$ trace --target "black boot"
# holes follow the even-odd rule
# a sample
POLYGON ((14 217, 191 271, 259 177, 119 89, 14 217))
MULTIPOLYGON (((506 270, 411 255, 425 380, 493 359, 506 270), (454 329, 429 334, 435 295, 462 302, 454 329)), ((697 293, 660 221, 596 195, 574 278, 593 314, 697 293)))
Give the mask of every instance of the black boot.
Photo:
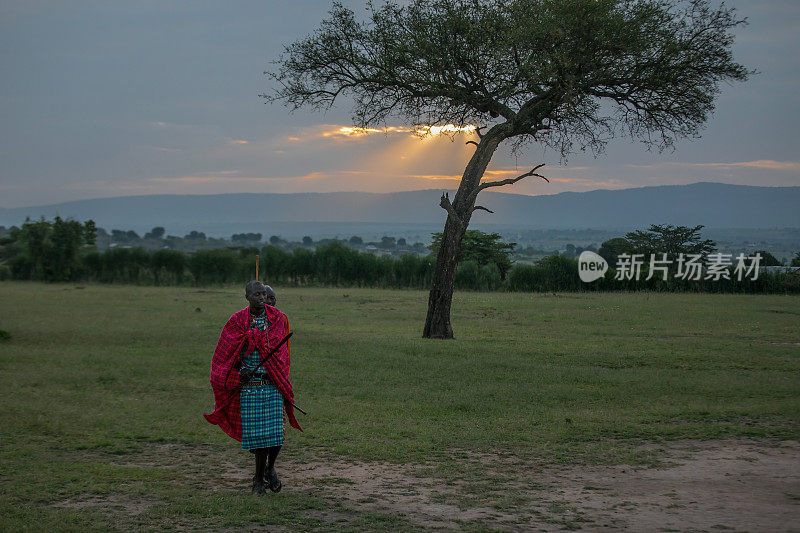
POLYGON ((252 492, 259 495, 267 494, 264 480, 265 470, 265 466, 268 454, 266 449, 258 449, 255 453, 255 474, 253 480, 252 492))
POLYGON ((265 470, 264 481, 271 491, 276 493, 280 491, 282 487, 282 483, 278 477, 274 466, 275 460, 282 446, 276 446, 267 449, 268 451, 268 463, 265 470))
POLYGON ((274 466, 273 468, 267 469, 265 475, 266 483, 270 490, 276 493, 280 491, 282 487, 282 483, 278 477, 274 466))

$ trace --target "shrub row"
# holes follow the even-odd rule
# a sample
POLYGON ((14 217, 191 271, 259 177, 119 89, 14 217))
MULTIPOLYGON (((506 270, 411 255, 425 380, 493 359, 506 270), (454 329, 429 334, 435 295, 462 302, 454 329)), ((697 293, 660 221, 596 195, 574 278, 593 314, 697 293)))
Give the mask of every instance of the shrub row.
POLYGON ((410 288, 424 288, 430 285, 434 261, 428 257, 419 258, 410 254, 399 259, 364 254, 335 242, 314 250, 300 248, 287 252, 273 246, 266 246, 260 251, 256 248, 203 250, 187 254, 171 250, 148 252, 140 248, 114 249, 102 253, 93 252, 83 256, 83 279, 99 282, 168 285, 191 284, 202 285, 244 282, 254 277, 254 256, 260 253, 260 278, 274 285, 321 285, 410 288))
MULTIPOLYGON (((289 253, 271 245, 263 248, 201 250, 188 254, 168 249, 151 252, 139 248, 113 249, 101 253, 94 251, 80 256, 78 267, 71 272, 69 279, 113 283, 168 285, 199 285, 244 283, 254 276, 254 255, 260 253, 260 278, 268 283, 279 286, 342 286, 429 289, 435 265, 435 258, 431 255, 424 257, 407 255, 398 259, 361 253, 335 242, 314 250, 298 248, 289 253)), ((756 280, 748 278, 738 281, 732 274, 730 279, 692 281, 671 277, 664 281, 658 276, 648 281, 644 271, 639 280, 616 280, 614 270, 592 283, 583 283, 579 278, 577 260, 555 255, 547 257, 534 265, 515 265, 505 281, 501 280, 501 274, 496 264, 481 265, 475 261, 463 261, 459 266, 454 286, 458 290, 544 292, 644 290, 678 292, 754 293, 800 293, 800 276, 796 274, 761 272, 756 280)), ((33 265, 25 256, 17 256, 7 265, 0 265, 0 279, 32 279, 33 265)))

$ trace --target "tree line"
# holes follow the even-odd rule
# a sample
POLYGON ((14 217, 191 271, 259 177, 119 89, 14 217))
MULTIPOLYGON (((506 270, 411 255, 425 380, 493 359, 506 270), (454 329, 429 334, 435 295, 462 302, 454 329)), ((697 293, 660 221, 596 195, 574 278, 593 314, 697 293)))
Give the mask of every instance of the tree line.
MULTIPOLYGON (((242 283, 254 277, 255 255, 260 255, 261 279, 276 286, 334 286, 427 289, 432 281, 440 234, 433 234, 432 254, 422 257, 412 254, 396 257, 366 254, 333 240, 314 249, 299 247, 288 250, 274 245, 229 247, 187 253, 170 249, 148 250, 138 247, 97 250, 95 243, 97 228, 91 220, 84 223, 57 217, 53 220, 27 221, 0 240, 0 279, 34 280, 54 282, 77 281, 157 285, 205 285, 242 283)), ((645 261, 640 279, 616 279, 617 261, 626 254, 666 253, 671 262, 681 254, 709 255, 716 244, 700 237, 701 225, 693 228, 655 225, 644 231, 636 231, 603 243, 597 253, 608 261, 609 269, 605 276, 591 283, 580 281, 577 258, 554 254, 531 264, 515 264, 510 260, 516 244, 503 242, 499 234, 466 230, 455 279, 455 289, 489 291, 594 291, 633 290, 774 293, 800 293, 800 276, 795 273, 760 273, 757 279, 688 280, 655 276, 647 281, 648 266, 645 261)), ((799 252, 792 262, 800 266, 799 252)))
MULTIPOLYGON (((403 237, 384 236, 378 241, 366 241, 356 234, 348 239, 331 239, 325 238, 315 241, 309 234, 296 241, 288 240, 274 234, 267 238, 264 234, 255 232, 235 233, 228 238, 212 237, 201 231, 193 230, 181 236, 167 234, 164 226, 157 226, 140 236, 136 231, 113 229, 109 232, 102 228, 96 228, 96 245, 99 250, 117 247, 139 247, 148 250, 167 248, 184 252, 193 252, 199 250, 208 250, 229 247, 260 247, 267 244, 289 251, 298 247, 311 248, 321 246, 337 241, 351 248, 362 250, 373 249, 396 255, 409 252, 427 256, 428 248, 423 242, 409 242, 403 237)), ((6 229, 0 225, 0 237, 15 228, 6 229)))

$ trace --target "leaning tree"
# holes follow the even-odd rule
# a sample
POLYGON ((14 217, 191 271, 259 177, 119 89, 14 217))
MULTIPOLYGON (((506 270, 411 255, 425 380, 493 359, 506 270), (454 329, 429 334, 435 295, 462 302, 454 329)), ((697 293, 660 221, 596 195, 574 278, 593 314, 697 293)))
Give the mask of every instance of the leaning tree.
POLYGON ((364 18, 337 2, 315 33, 286 47, 268 75, 277 82, 273 93, 261 95, 272 101, 279 100, 296 109, 305 106, 328 108, 341 96, 352 98, 354 124, 361 127, 380 125, 392 116, 413 125, 477 125, 475 151, 466 167, 453 201, 444 193, 439 204, 448 212, 430 293, 424 337, 453 338, 450 309, 461 240, 475 210, 487 208, 475 204, 479 193, 485 189, 507 185, 538 174, 540 165, 514 178, 482 182, 484 172, 500 142, 510 140, 515 148, 528 141, 557 150, 562 160, 577 149, 598 152, 610 138, 623 133, 659 150, 672 145, 677 138, 696 136, 712 110, 721 81, 745 80, 750 72, 732 59, 733 29, 744 22, 730 8, 712 6, 708 0, 412 0, 399 5, 389 0, 377 7, 368 2, 364 18))

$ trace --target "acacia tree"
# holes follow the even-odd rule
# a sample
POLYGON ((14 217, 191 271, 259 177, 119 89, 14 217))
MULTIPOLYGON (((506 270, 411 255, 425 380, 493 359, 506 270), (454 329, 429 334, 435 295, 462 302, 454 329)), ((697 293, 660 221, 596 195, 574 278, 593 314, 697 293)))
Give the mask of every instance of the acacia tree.
POLYGON ((715 250, 716 244, 713 240, 701 238, 700 231, 704 226, 700 225, 692 227, 665 225, 652 225, 645 231, 637 230, 626 234, 625 240, 631 253, 638 253, 647 255, 666 253, 668 261, 675 261, 679 254, 691 255, 696 254, 705 257, 715 250))
POLYGON ((677 138, 696 135, 712 110, 721 81, 745 80, 750 72, 732 59, 733 28, 742 23, 731 8, 712 8, 706 0, 413 0, 401 6, 389 0, 378 7, 368 4, 366 19, 360 21, 353 12, 337 2, 316 32, 287 46, 272 71, 265 73, 278 83, 273 93, 262 95, 270 100, 281 100, 291 107, 328 108, 344 94, 354 101, 353 120, 358 127, 381 125, 392 115, 412 125, 479 125, 475 151, 465 169, 454 199, 443 193, 439 205, 448 212, 430 293, 424 337, 451 338, 450 309, 460 244, 474 210, 487 208, 475 204, 480 191, 513 183, 538 174, 539 165, 517 177, 495 181, 480 181, 495 151, 502 141, 533 142, 556 149, 564 160, 573 150, 600 150, 609 139, 621 133, 658 148, 670 147, 677 138))

